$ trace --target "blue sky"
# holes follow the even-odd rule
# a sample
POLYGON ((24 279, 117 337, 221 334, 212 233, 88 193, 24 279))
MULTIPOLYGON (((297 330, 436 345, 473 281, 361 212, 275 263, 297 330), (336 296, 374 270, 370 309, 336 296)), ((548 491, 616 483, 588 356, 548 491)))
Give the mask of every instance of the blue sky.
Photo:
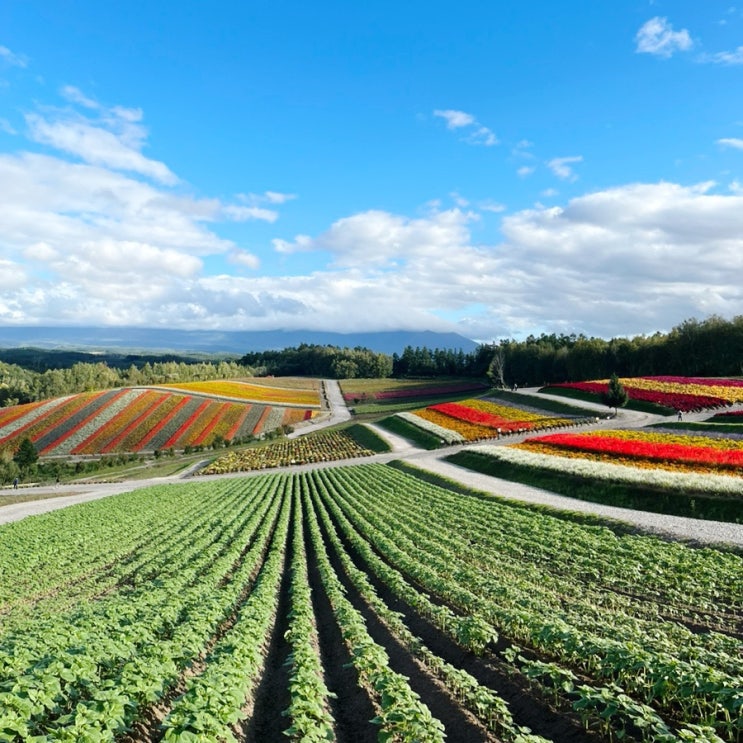
POLYGON ((743 315, 743 6, 714 0, 471 2, 225 2, 61 2, 6 0, 0 10, 0 323, 16 325, 126 325, 196 329, 323 329, 343 332, 400 329, 455 331, 480 341, 545 332, 581 333, 606 337, 664 331, 690 317, 743 315))

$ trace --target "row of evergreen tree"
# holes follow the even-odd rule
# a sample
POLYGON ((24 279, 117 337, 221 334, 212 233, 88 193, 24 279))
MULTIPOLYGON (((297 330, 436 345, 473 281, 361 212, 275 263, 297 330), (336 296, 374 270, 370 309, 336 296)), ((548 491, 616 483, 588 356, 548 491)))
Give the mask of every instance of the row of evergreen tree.
POLYGON ((66 368, 55 368, 40 372, 19 365, 0 362, 0 407, 92 390, 127 386, 266 375, 334 378, 439 377, 447 376, 490 377, 494 384, 528 386, 557 382, 607 378, 613 373, 626 377, 648 375, 712 376, 743 376, 743 315, 728 321, 716 315, 704 320, 688 319, 669 332, 608 340, 572 334, 530 336, 523 341, 507 340, 478 346, 474 351, 406 347, 401 354, 388 355, 359 347, 353 349, 306 344, 282 350, 248 353, 238 361, 165 361, 131 365, 127 368, 110 367, 106 362, 89 363, 77 362, 66 368))

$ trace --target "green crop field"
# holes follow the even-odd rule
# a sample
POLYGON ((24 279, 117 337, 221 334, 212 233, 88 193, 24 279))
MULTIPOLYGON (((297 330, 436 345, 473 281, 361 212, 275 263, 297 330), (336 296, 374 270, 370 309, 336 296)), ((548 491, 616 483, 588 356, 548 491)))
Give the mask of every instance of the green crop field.
POLYGON ((552 515, 477 494, 454 492, 381 464, 159 486, 0 526, 0 741, 230 741, 235 740, 446 741, 738 741, 742 731, 740 655, 743 626, 743 557, 723 550, 693 548, 552 515))

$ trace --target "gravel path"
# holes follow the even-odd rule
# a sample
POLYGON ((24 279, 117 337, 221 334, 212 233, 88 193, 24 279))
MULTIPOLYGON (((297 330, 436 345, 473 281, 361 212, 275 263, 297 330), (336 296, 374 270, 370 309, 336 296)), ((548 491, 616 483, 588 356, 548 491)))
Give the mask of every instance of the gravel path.
MULTIPOLYGON (((590 513, 627 523, 646 531, 667 537, 709 545, 722 544, 743 547, 743 525, 701 520, 614 507, 573 499, 544 490, 477 473, 443 461, 444 457, 472 444, 449 447, 443 450, 428 451, 417 448, 405 439, 375 425, 370 426, 391 445, 391 452, 361 459, 311 465, 293 470, 340 466, 363 462, 388 462, 395 459, 403 459, 423 469, 462 483, 468 487, 503 497, 530 503, 537 503, 575 512, 590 513)), ((60 485, 34 488, 33 493, 46 498, 0 507, 0 524, 15 521, 28 516, 47 512, 70 505, 154 485, 185 481, 189 472, 176 476, 118 483, 60 485)), ((620 409, 615 418, 606 420, 606 406, 580 402, 581 407, 598 412, 599 420, 594 424, 580 429, 638 427, 669 419, 647 413, 620 409)), ((337 380, 326 380, 324 387, 330 411, 327 419, 295 431, 295 436, 349 420, 352 416, 345 405, 337 380)), ((518 442, 523 436, 507 436, 498 441, 492 440, 487 443, 507 445, 518 442)), ((685 420, 698 420, 709 416, 709 412, 685 415, 685 420)), ((24 487, 20 491, 0 490, 0 504, 3 491, 12 494, 26 491, 24 487)), ((537 390, 524 388, 522 394, 536 394, 537 390)), ((233 473, 230 477, 246 477, 250 473, 233 473)), ((262 470, 254 475, 267 473, 271 470, 262 470)), ((563 402, 566 398, 554 397, 563 402)))

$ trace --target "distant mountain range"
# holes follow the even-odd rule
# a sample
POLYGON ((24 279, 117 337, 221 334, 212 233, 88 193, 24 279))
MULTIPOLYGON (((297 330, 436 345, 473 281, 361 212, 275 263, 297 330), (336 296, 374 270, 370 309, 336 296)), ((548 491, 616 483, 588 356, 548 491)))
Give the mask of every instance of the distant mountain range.
POLYGON ((466 353, 475 350, 478 345, 475 341, 455 333, 440 333, 429 331, 386 331, 363 333, 341 333, 317 331, 287 330, 265 331, 243 331, 150 329, 130 327, 59 327, 9 326, 0 328, 0 348, 14 348, 29 347, 45 349, 100 351, 118 350, 130 353, 147 352, 241 355, 246 353, 295 347, 303 343, 353 348, 357 346, 388 354, 401 353, 406 346, 461 350, 466 353))

